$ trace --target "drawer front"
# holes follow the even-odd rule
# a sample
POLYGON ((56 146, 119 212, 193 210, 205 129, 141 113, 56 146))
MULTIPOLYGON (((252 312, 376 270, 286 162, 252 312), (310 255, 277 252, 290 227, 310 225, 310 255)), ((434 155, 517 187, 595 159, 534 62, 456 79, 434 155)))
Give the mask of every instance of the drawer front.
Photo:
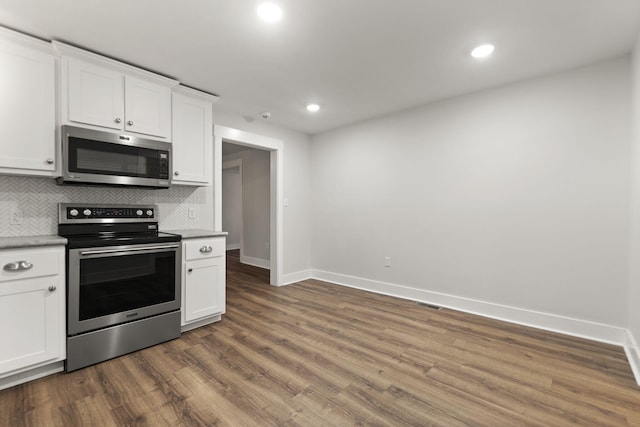
POLYGON ((223 256, 225 253, 225 237, 216 237, 214 238, 184 240, 184 249, 185 257, 186 261, 208 258, 223 256))
POLYGON ((64 259, 64 247, 53 247, 48 249, 13 249, 0 251, 0 282, 55 275, 62 273, 60 269, 64 259))

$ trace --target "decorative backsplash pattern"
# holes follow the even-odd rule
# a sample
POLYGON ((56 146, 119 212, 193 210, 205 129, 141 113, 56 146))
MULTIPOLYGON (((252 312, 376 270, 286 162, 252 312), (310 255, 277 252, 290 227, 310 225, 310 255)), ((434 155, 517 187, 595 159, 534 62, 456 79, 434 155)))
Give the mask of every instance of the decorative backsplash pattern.
POLYGON ((188 211, 189 207, 195 207, 199 213, 198 217, 206 211, 207 193, 212 188, 176 186, 167 189, 156 190, 146 189, 111 187, 58 186, 53 178, 44 178, 9 176, 0 176, 0 237, 28 236, 57 234, 58 203, 148 204, 158 204, 160 228, 165 230, 178 229, 192 229, 201 228, 200 219, 189 219, 188 211), (10 225, 11 210, 20 209, 23 214, 23 223, 19 225, 10 225))

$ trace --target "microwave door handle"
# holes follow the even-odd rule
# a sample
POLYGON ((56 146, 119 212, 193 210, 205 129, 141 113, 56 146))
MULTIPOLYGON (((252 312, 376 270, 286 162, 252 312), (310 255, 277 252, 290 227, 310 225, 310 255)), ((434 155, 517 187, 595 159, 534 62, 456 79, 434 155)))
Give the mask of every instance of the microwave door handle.
POLYGON ((178 243, 173 245, 163 245, 142 247, 126 249, 116 249, 92 250, 80 251, 80 256, 84 256, 104 254, 127 254, 132 253, 154 251, 166 249, 172 249, 179 248, 178 243))

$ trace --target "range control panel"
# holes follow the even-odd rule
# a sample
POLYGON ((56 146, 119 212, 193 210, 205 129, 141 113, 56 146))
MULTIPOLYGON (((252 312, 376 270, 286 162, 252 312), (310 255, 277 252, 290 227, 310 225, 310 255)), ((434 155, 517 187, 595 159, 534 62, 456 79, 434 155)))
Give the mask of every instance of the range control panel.
POLYGON ((59 223, 65 223, 82 221, 83 222, 126 222, 149 221, 157 221, 157 206, 153 205, 134 205, 118 206, 114 205, 72 204, 60 204, 59 208, 59 223))

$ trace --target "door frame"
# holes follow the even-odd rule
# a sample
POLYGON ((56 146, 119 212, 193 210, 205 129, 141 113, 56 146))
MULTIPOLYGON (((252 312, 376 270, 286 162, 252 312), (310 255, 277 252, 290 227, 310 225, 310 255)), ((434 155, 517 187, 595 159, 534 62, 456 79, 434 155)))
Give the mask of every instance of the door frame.
POLYGON ((281 286, 283 282, 283 162, 283 141, 269 137, 220 125, 214 123, 214 230, 222 230, 222 140, 239 145, 270 151, 270 284, 274 286, 281 286))

